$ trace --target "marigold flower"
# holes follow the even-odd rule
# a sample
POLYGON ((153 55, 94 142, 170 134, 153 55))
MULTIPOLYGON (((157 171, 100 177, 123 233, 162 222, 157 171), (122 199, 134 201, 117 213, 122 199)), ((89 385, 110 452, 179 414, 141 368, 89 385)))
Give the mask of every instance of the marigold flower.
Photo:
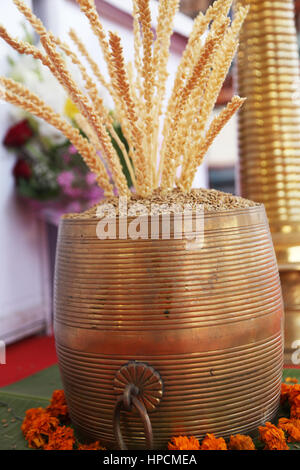
POLYGON ((278 427, 283 430, 289 435, 288 442, 300 442, 300 419, 293 419, 281 418, 278 423, 278 427))
POLYGON ((202 440, 201 450, 227 450, 227 446, 225 440, 221 437, 222 438, 217 438, 212 434, 207 434, 203 441, 202 440))
POLYGON ((280 403, 283 404, 288 400, 290 391, 292 387, 291 385, 288 385, 284 383, 282 383, 281 386, 281 392, 280 403))
POLYGON ((30 448, 40 449, 46 444, 51 433, 55 431, 59 425, 58 419, 52 416, 42 408, 33 409, 27 410, 25 418, 21 426, 21 428, 30 448))
POLYGON ((290 405, 300 406, 300 384, 298 384, 290 386, 289 394, 288 397, 290 405))
POLYGON ((265 426, 258 427, 261 441, 265 444, 264 450, 289 450, 289 447, 287 445, 285 437, 283 430, 278 428, 274 425, 269 422, 265 422, 265 426))
POLYGON ((290 387, 290 388, 288 396, 289 403, 291 406, 290 413, 290 417, 294 419, 300 419, 300 384, 296 384, 291 386, 290 387))
POLYGON ((78 444, 78 450, 106 450, 105 448, 100 445, 99 441, 96 441, 96 442, 89 444, 78 444))
POLYGON ((28 409, 26 412, 25 417, 21 426, 21 429, 25 437, 30 427, 31 429, 32 422, 38 417, 46 411, 44 409, 40 407, 41 408, 36 408, 28 409))
POLYGON ((65 422, 69 420, 68 408, 65 397, 64 390, 55 390, 52 395, 52 396, 50 404, 46 409, 51 415, 57 417, 61 420, 65 422))
POLYGON ((69 427, 65 426, 60 426, 52 433, 49 436, 48 444, 44 445, 44 450, 72 450, 75 443, 75 438, 73 429, 69 427))
POLYGON ((231 450, 256 450, 253 441, 250 436, 243 435, 239 434, 230 436, 230 441, 228 447, 231 450))
POLYGON ((189 437, 187 436, 179 436, 177 437, 173 437, 169 443, 168 444, 168 450, 200 450, 200 444, 198 440, 193 436, 189 437))
POLYGON ((300 406, 292 405, 290 411, 290 417, 294 419, 299 420, 300 418, 300 406))
POLYGON ((290 383, 297 384, 298 382, 297 378, 293 377, 287 377, 285 380, 286 383, 290 383))
POLYGON ((40 434, 37 429, 32 428, 27 434, 26 439, 28 443, 29 448, 42 450, 46 444, 48 439, 47 436, 40 434))

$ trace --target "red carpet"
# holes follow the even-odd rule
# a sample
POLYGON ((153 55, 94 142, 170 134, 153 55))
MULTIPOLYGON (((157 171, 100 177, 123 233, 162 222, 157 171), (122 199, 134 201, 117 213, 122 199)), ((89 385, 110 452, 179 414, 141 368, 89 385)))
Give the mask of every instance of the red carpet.
POLYGON ((42 336, 33 336, 8 346, 6 352, 6 365, 0 365, 0 387, 5 386, 27 377, 47 367, 49 367, 57 363, 57 360, 54 341, 54 337, 42 336))

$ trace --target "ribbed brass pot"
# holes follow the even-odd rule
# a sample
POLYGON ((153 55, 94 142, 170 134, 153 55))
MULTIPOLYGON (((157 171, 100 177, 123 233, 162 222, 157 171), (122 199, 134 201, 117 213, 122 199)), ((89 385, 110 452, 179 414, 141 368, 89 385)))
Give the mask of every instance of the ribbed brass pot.
MULTIPOLYGON (((153 428, 155 448, 164 449, 171 436, 185 434, 201 437, 209 431, 225 437, 231 434, 252 432, 261 424, 275 417, 278 409, 283 358, 283 306, 277 266, 267 220, 263 206, 205 214, 204 244, 202 248, 191 247, 185 239, 130 240, 99 240, 96 235, 97 219, 71 218, 62 220, 59 231, 56 267, 55 296, 55 335, 61 373, 73 424, 79 434, 90 440, 98 439, 111 449, 115 446, 112 421, 116 397, 114 386, 115 377, 121 367, 130 361, 139 361, 150 365, 159 373, 164 385, 164 392, 160 404, 150 415, 153 428)), ((128 447, 136 449, 145 447, 143 427, 137 414, 121 412, 122 432, 128 447)))
POLYGON ((238 90, 240 95, 248 98, 239 115, 239 127, 240 183, 242 196, 263 203, 266 209, 280 269, 297 269, 298 262, 295 253, 299 252, 300 210, 300 164, 299 153, 300 131, 299 56, 294 14, 294 0, 235 0, 236 5, 250 5, 250 10, 241 32, 238 56, 238 90))
POLYGON ((296 356, 300 346, 300 271, 291 271, 281 271, 280 276, 284 301, 286 318, 285 327, 285 343, 284 360, 285 364, 299 365, 299 354, 298 356, 298 360, 293 358, 296 356))

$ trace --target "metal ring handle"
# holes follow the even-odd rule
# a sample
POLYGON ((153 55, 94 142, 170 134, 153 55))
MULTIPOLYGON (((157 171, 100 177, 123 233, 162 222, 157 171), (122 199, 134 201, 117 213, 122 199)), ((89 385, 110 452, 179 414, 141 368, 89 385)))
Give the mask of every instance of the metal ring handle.
POLYGON ((124 409, 129 412, 131 411, 132 405, 132 395, 137 396, 139 392, 139 389, 134 384, 130 384, 126 386, 126 387, 123 394, 123 399, 124 409))
MULTIPOLYGON (((131 401, 132 407, 136 408, 142 420, 144 427, 145 437, 146 435, 147 450, 153 450, 153 435, 151 422, 149 416, 145 407, 142 402, 137 399, 136 396, 132 396, 131 401)), ((120 425, 121 417, 121 410, 124 409, 126 410, 124 403, 124 395, 118 398, 115 406, 113 418, 113 427, 116 440, 118 445, 121 450, 128 450, 123 438, 120 425)))

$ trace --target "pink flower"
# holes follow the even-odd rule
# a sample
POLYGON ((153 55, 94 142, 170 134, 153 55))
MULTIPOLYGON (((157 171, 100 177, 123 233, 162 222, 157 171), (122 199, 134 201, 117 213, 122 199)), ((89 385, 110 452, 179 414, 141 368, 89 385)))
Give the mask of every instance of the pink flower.
POLYGON ((64 188, 63 186, 64 193, 68 196, 72 198, 78 198, 82 196, 82 189, 80 188, 74 188, 70 186, 65 186, 64 188))
POLYGON ((70 171, 64 171, 60 173, 57 178, 57 181, 61 187, 65 188, 64 189, 72 187, 71 186, 74 178, 74 174, 70 171))
POLYGON ((73 212, 77 213, 81 211, 81 204, 79 202, 75 201, 71 203, 70 203, 67 208, 67 212, 73 212))
POLYGON ((69 148, 69 153, 72 155, 74 155, 78 153, 78 152, 75 146, 73 145, 72 144, 69 148))
POLYGON ((95 184, 96 180, 96 175, 94 173, 90 172, 88 174, 87 172, 86 178, 86 182, 88 185, 92 185, 95 184))
POLYGON ((95 200, 98 201, 104 196, 104 192, 100 187, 96 186, 94 186, 89 190, 88 195, 89 199, 95 200))

